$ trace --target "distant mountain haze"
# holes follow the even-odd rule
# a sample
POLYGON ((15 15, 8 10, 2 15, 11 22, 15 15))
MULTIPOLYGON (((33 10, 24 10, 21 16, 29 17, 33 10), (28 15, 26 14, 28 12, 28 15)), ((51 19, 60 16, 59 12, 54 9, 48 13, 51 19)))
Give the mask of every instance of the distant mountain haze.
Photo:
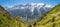
POLYGON ((7 7, 6 9, 9 13, 10 11, 10 15, 11 14, 14 16, 18 16, 23 17, 21 18, 25 21, 30 21, 30 22, 35 20, 36 19, 37 19, 43 15, 50 10, 52 9, 50 8, 54 7, 48 4, 40 3, 36 4, 32 3, 34 4, 23 4, 14 6, 10 8, 7 7))

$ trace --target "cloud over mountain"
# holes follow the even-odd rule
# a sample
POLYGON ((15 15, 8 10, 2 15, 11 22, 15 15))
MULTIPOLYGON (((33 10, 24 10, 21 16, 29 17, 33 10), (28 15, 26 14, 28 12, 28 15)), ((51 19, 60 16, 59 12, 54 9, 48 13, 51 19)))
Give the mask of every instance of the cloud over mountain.
MULTIPOLYGON (((21 16, 23 18, 34 19, 35 17, 37 19, 43 15, 50 10, 52 9, 50 8, 54 7, 48 4, 40 3, 32 3, 30 4, 23 4, 14 6, 11 8, 7 8, 8 13, 9 12, 14 16, 21 16)), ((28 20, 28 21, 29 21, 30 20, 28 20)), ((26 19, 26 20, 27 20, 27 19, 26 19)))

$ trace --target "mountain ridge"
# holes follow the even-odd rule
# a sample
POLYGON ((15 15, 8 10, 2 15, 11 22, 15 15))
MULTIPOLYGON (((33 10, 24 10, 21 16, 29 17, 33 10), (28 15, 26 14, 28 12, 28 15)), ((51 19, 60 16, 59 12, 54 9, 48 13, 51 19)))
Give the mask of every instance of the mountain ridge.
POLYGON ((12 16, 11 15, 11 14, 6 11, 1 5, 0 8, 0 27, 24 27, 21 25, 24 25, 20 17, 16 17, 16 18, 12 16))
POLYGON ((10 14, 8 13, 9 14, 8 16, 4 16, 8 14, 5 14, 8 11, 4 10, 4 8, 2 6, 0 6, 0 27, 60 27, 60 4, 56 6, 49 11, 47 13, 40 18, 40 20, 36 20, 35 22, 28 22, 28 23, 24 23, 21 21, 21 18, 19 16, 15 18, 10 16, 10 14), (10 16, 10 18, 8 18, 10 16), (43 19, 41 20, 41 18, 43 19), (12 18, 10 19, 10 18, 12 18))
POLYGON ((14 16, 19 16, 23 18, 27 18, 30 19, 35 18, 39 19, 37 18, 42 17, 40 16, 44 14, 48 11, 51 10, 52 6, 47 4, 41 3, 37 3, 39 4, 31 4, 19 5, 12 7, 13 8, 8 8, 7 12, 8 11, 9 12, 14 16))
POLYGON ((48 13, 41 17, 42 19, 43 20, 39 20, 33 24, 37 24, 33 27, 37 26, 35 27, 60 27, 59 24, 60 26, 59 22, 60 24, 60 4, 58 5, 53 8, 51 8, 53 9, 48 12, 46 12, 48 13))

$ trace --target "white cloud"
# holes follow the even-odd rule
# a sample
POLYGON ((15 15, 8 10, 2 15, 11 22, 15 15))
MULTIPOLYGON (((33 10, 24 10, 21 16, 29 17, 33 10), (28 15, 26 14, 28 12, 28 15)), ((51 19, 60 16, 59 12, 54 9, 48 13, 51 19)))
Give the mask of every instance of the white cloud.
POLYGON ((44 5, 44 3, 37 3, 37 5, 44 5))
POLYGON ((24 7, 21 7, 21 9, 24 9, 24 7))
POLYGON ((36 4, 43 5, 45 3, 31 3, 32 5, 36 4))
POLYGON ((52 6, 47 4, 45 7, 50 7, 52 6))
POLYGON ((8 8, 12 8, 14 6, 7 6, 8 8))
POLYGON ((36 3, 31 3, 31 5, 36 5, 36 3))

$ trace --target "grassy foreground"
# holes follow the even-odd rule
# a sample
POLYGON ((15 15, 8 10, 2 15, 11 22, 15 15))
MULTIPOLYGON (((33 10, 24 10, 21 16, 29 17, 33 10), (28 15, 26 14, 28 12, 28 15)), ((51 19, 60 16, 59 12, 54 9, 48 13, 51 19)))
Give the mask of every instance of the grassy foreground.
POLYGON ((16 17, 16 18, 12 16, 5 10, 4 9, 1 5, 0 8, 0 27, 60 27, 60 4, 52 8, 52 10, 51 10, 44 15, 38 20, 34 22, 29 22, 25 24, 26 23, 23 23, 22 19, 20 17, 16 17))

